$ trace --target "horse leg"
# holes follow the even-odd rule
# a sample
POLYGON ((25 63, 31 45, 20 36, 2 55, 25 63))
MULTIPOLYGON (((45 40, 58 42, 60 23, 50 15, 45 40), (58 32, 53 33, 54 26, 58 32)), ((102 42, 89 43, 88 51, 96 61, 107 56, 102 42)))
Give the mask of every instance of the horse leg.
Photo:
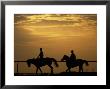
POLYGON ((42 71, 40 67, 38 67, 41 72, 42 74, 42 71))
POLYGON ((51 74, 53 74, 53 68, 50 64, 49 66, 51 69, 51 74))
POLYGON ((66 73, 68 70, 67 68, 66 73))
POLYGON ((79 72, 81 72, 81 68, 82 69, 80 65, 79 67, 79 72))
POLYGON ((81 65, 80 68, 80 72, 83 72, 83 65, 81 65))
POLYGON ((67 72, 69 69, 69 68, 65 71, 67 72))
POLYGON ((82 73, 83 71, 83 66, 82 68, 82 73))
POLYGON ((36 73, 37 75, 38 68, 37 66, 36 73))
POLYGON ((70 69, 69 67, 69 72, 71 72, 70 69))

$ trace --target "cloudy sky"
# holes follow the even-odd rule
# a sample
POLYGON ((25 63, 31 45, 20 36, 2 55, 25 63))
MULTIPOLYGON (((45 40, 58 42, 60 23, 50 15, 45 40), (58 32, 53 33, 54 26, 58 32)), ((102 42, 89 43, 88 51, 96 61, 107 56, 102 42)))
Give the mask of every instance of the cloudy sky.
POLYGON ((64 54, 70 56, 70 50, 74 50, 75 54, 76 54, 77 58, 81 58, 87 60, 97 60, 97 46, 97 15, 95 14, 15 14, 14 17, 14 54, 15 60, 26 60, 29 58, 36 57, 39 53, 39 48, 43 48, 45 58, 46 57, 53 57, 57 59, 55 60, 61 60, 64 54))

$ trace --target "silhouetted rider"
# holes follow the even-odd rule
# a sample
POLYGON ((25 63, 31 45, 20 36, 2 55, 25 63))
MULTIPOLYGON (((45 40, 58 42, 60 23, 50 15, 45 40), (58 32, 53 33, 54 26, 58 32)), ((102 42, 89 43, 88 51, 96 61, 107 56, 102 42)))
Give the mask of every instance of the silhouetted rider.
POLYGON ((41 63, 45 63, 44 62, 43 58, 44 60, 44 55, 42 49, 43 48, 40 48, 40 52, 37 58, 39 58, 39 62, 41 63))
POLYGON ((71 54, 70 59, 73 63, 74 62, 76 61, 76 55, 75 55, 73 50, 71 50, 71 54))
POLYGON ((40 59, 43 59, 44 55, 42 49, 43 48, 40 48, 40 52, 39 55, 40 59))

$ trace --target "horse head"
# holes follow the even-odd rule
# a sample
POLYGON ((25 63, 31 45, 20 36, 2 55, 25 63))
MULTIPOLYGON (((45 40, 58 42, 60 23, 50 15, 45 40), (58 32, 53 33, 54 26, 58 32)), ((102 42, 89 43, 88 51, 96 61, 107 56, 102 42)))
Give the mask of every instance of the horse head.
POLYGON ((29 59, 25 62, 27 62, 28 67, 31 67, 31 64, 34 59, 35 61, 35 58, 31 58, 33 59, 29 59))
POLYGON ((87 67, 89 65, 88 61, 84 60, 84 61, 87 67))
POLYGON ((61 61, 65 61, 69 59, 70 58, 66 55, 64 55, 62 59, 61 60, 61 61))
POLYGON ((31 65, 30 60, 31 59, 29 59, 26 61, 29 68, 31 65))

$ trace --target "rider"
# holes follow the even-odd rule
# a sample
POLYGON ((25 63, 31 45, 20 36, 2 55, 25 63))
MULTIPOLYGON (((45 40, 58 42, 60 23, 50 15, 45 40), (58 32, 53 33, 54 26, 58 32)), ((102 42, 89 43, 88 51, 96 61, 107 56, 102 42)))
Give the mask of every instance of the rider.
POLYGON ((38 56, 38 58, 39 58, 41 62, 43 62, 44 56, 42 49, 43 48, 40 48, 40 52, 38 56))
POLYGON ((76 61, 76 55, 75 55, 73 50, 71 50, 71 54, 70 59, 73 63, 74 62, 76 61))

